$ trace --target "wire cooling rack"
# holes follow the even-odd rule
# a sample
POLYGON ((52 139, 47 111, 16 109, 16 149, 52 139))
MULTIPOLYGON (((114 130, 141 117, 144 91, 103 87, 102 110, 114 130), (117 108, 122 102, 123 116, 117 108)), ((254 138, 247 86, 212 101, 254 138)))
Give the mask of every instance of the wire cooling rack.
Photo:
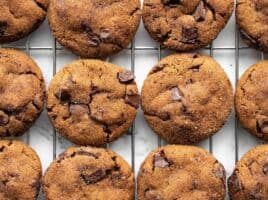
MULTIPOLYGON (((257 61, 265 58, 264 54, 251 49, 242 43, 233 16, 227 27, 215 42, 208 47, 204 48, 199 52, 209 55, 219 61, 227 72, 235 88, 236 84, 244 70, 257 61), (225 43, 232 44, 226 47, 225 43)), ((67 51, 55 41, 50 34, 46 21, 39 30, 25 39, 21 41, 6 45, 2 45, 3 48, 15 48, 25 52, 36 60, 43 72, 47 86, 51 79, 64 64, 79 58, 67 51)), ((246 133, 240 126, 233 111, 230 119, 223 129, 217 134, 202 142, 197 145, 206 149, 217 157, 224 164, 228 177, 233 170, 235 162, 250 148, 262 142, 246 133)), ((172 52, 165 49, 153 42, 141 25, 140 29, 136 37, 132 44, 122 52, 115 56, 106 60, 126 67, 131 70, 136 74, 138 84, 140 89, 145 77, 152 66, 163 57, 172 52)), ((126 135, 121 138, 117 141, 107 145, 106 148, 111 148, 123 156, 131 165, 136 174, 140 165, 143 160, 150 151, 158 146, 164 145, 166 143, 155 135, 149 128, 145 122, 140 109, 137 118, 135 122, 126 135)), ((69 146, 73 145, 57 134, 49 121, 45 110, 32 129, 19 139, 30 145, 36 150, 40 157, 45 171, 47 167, 56 156, 69 146)), ((41 193, 38 199, 45 199, 41 193)))

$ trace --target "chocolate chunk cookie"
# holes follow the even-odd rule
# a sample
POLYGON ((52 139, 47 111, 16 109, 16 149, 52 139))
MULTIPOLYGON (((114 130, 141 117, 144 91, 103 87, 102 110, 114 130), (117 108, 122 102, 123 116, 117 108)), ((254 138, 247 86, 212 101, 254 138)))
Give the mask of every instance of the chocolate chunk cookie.
POLYGON ((9 136, 17 136, 21 135, 29 129, 38 117, 42 111, 44 106, 45 92, 45 85, 41 70, 33 60, 25 54, 21 52, 15 50, 9 49, 0 49, 0 137, 9 136))
POLYGON ((237 2, 236 15, 237 22, 240 28, 241 35, 245 42, 250 46, 263 51, 268 52, 268 22, 267 24, 268 18, 268 1, 266 0, 238 0, 237 2))
POLYGON ((162 45, 168 48, 180 51, 184 51, 191 50, 207 46, 209 44, 214 40, 225 26, 232 13, 234 5, 234 0, 183 0, 144 0, 143 15, 143 19, 145 27, 153 39, 162 45))
POLYGON ((152 69, 144 83, 142 90, 142 105, 145 117, 151 128, 159 135, 170 143, 183 144, 188 144, 195 143, 212 135, 220 129, 226 121, 231 111, 233 98, 233 91, 228 77, 218 63, 208 56, 203 56, 195 54, 176 54, 165 58, 152 69))
POLYGON ((237 87, 235 97, 235 104, 237 115, 242 125, 251 133, 258 137, 268 141, 268 61, 261 61, 254 65, 249 68, 243 75, 239 81, 237 87))
POLYGON ((85 145, 101 145, 112 141, 116 139, 126 132, 133 122, 139 105, 139 96, 133 73, 122 68, 109 63, 96 60, 79 60, 66 66, 53 78, 48 91, 47 107, 50 118, 55 127, 62 135, 76 144, 85 145))
POLYGON ((228 180, 229 192, 231 200, 264 200, 268 199, 268 145, 261 145, 252 149, 242 157, 240 161, 238 162, 234 171, 232 175, 228 180))
POLYGON ((0 200, 35 200, 39 192, 40 186, 40 181, 42 172, 41 165, 39 158, 35 151, 27 145, 21 142, 17 141, 1 140, 0 143, 0 200))
POLYGON ((79 199, 118 200, 132 200, 134 195, 134 176, 130 167, 119 155, 110 150, 98 148, 86 147, 74 147, 68 149, 57 158, 50 166, 43 177, 42 186, 44 192, 47 200, 56 200, 60 199, 69 200, 79 199))
POLYGON ((138 199, 141 200, 217 200, 223 200, 225 196, 225 179, 226 179, 224 167, 210 154, 201 148, 191 146, 169 145, 170 146, 161 147, 151 152, 141 166, 138 176, 138 199))
POLYGON ((15 41, 24 37, 28 35, 39 27, 44 20, 46 16, 46 12, 48 7, 49 1, 50 0, 0 0, 0 43, 6 43, 15 41))
POLYGON ((118 52, 129 45, 129 44, 134 37, 139 25, 141 16, 140 4, 140 0, 81 0, 77 1, 69 0, 51 0, 48 15, 50 25, 53 35, 57 38, 58 42, 79 56, 86 58, 102 58, 110 56, 118 52))

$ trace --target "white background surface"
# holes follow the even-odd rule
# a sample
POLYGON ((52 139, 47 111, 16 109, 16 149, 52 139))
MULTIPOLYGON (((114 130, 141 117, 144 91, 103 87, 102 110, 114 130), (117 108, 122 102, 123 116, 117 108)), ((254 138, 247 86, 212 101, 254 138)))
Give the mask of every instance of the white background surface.
MULTIPOLYGON (((47 86, 53 75, 53 53, 52 49, 54 40, 50 32, 46 21, 41 27, 28 38, 9 45, 16 47, 24 47, 28 44, 30 48, 29 54, 39 65, 44 75, 47 86), (47 49, 37 50, 33 48, 38 47, 47 47, 47 49)), ((27 133, 18 139, 29 143, 37 152, 41 159, 44 172, 53 159, 53 129, 48 118, 45 110, 29 132, 27 141, 27 133)), ((234 87, 236 80, 236 67, 235 34, 235 22, 233 16, 227 26, 213 43, 214 51, 212 52, 215 59, 222 65, 229 77, 234 87), (217 49, 220 47, 229 49, 217 49)), ((213 153, 218 160, 224 165, 227 172, 227 177, 231 175, 235 162, 235 116, 233 111, 227 123, 220 132, 213 136, 211 141, 213 153)), ((158 138, 150 129, 144 120, 142 111, 139 109, 135 124, 135 157, 134 161, 135 165, 135 173, 137 173, 141 163, 149 152, 158 146, 158 138)), ((135 68, 136 80, 140 90, 149 70, 158 62, 158 50, 135 50, 135 68)), ((251 49, 241 49, 239 60, 239 76, 252 64, 256 62, 262 58, 261 53, 251 49)), ((111 144, 110 147, 121 155, 131 164, 132 163, 131 150, 131 135, 127 134, 111 144)), ((238 125, 238 155, 241 156, 252 147, 262 142, 251 136, 238 125)), ((139 30, 136 36, 135 47, 159 47, 156 43, 151 40, 141 23, 139 30)), ((131 68, 131 50, 125 50, 115 56, 109 58, 109 61, 129 69, 131 68)), ((78 57, 65 50, 57 50, 56 69, 57 71, 62 68, 64 64, 68 63, 73 60, 78 59, 78 57)), ((56 153, 59 154, 72 144, 68 142, 57 134, 56 137, 56 153)), ((206 140, 197 145, 209 150, 209 140, 206 140)), ((207 49, 198 51, 204 54, 210 54, 210 50, 207 49)), ((162 56, 168 55, 173 52, 164 50, 162 56)), ((39 199, 44 199, 41 193, 39 199)), ((239 46, 245 46, 243 43, 239 46)))

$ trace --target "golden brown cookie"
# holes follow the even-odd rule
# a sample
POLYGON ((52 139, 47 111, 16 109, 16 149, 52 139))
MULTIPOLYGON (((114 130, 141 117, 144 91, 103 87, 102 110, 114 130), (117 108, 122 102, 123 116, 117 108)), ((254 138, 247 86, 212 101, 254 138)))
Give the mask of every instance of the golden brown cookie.
POLYGON ((42 175, 41 163, 38 156, 34 150, 27 145, 21 142, 17 141, 5 140, 1 140, 0 143, 0 200, 35 200, 39 192, 41 175, 42 175))
POLYGON ((36 63, 28 56, 22 52, 10 49, 0 49, 0 137, 9 136, 17 136, 21 135, 27 131, 33 124, 43 110, 45 97, 45 85, 42 73, 36 63))
POLYGON ((112 141, 118 138, 128 130, 134 121, 139 103, 139 96, 137 87, 134 80, 135 76, 131 72, 110 63, 97 60, 79 60, 67 65, 59 72, 55 76, 51 82, 48 91, 47 107, 49 116, 56 129, 66 138, 77 144, 84 145, 101 145, 112 141))
POLYGON ((268 199, 268 145, 261 145, 252 149, 241 158, 236 165, 236 167, 232 175, 228 180, 229 192, 231 200, 264 200, 268 199))
POLYGON ((138 176, 138 200, 172 200, 176 199, 181 200, 223 200, 225 196, 225 169, 213 156, 201 148, 191 146, 170 145, 158 148, 149 154, 141 166, 138 176))
POLYGON ((170 143, 183 144, 188 144, 195 143, 210 136, 219 131, 227 119, 231 111, 233 100, 233 93, 231 85, 227 75, 217 62, 210 57, 194 54, 175 54, 162 59, 150 72, 145 81, 142 90, 142 106, 145 118, 152 129, 159 135, 170 143))
POLYGON ((145 27, 153 39, 165 47, 179 51, 184 51, 191 50, 207 46, 209 44, 214 40, 225 26, 232 13, 234 5, 234 0, 144 0, 143 15, 143 20, 145 27))
POLYGON ((237 25, 238 23, 240 29, 241 35, 244 41, 250 46, 263 51, 268 52, 268 22, 267 24, 268 18, 268 1, 266 0, 238 0, 237 3, 236 13, 236 17, 237 25))
POLYGON ((58 159, 53 162, 47 170, 43 178, 42 187, 47 200, 75 200, 73 199, 82 200, 108 200, 132 200, 134 196, 134 176, 130 167, 119 155, 110 150, 98 148, 86 147, 74 147, 68 149, 60 155, 58 159))
POLYGON ((235 100, 235 104, 237 115, 242 125, 251 133, 256 136, 265 140, 268 140, 268 79, 268 61, 262 61, 252 66, 244 73, 239 81, 236 89, 235 100))
POLYGON ((124 48, 127 47, 134 37, 139 25, 141 16, 140 5, 140 0, 81 0, 77 1, 69 0, 52 0, 49 8, 48 17, 51 29, 53 34, 60 44, 61 44, 79 56, 86 58, 102 58, 110 56, 118 52, 124 48))
POLYGON ((46 17, 46 12, 49 4, 49 0, 0 0, 0 43, 6 43, 15 41, 24 37, 28 35, 39 27, 46 17))

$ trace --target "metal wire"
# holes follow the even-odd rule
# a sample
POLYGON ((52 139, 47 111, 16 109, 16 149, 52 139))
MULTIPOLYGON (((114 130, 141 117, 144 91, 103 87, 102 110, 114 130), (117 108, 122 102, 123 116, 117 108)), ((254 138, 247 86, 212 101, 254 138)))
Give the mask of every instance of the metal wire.
MULTIPOLYGON (((57 44, 55 39, 53 39, 53 45, 52 52, 53 56, 52 54, 53 60, 53 77, 56 73, 57 67, 57 44)), ((53 126, 53 159, 55 159, 57 155, 57 145, 56 147, 57 143, 56 145, 57 140, 56 142, 57 137, 55 128, 53 126)))

